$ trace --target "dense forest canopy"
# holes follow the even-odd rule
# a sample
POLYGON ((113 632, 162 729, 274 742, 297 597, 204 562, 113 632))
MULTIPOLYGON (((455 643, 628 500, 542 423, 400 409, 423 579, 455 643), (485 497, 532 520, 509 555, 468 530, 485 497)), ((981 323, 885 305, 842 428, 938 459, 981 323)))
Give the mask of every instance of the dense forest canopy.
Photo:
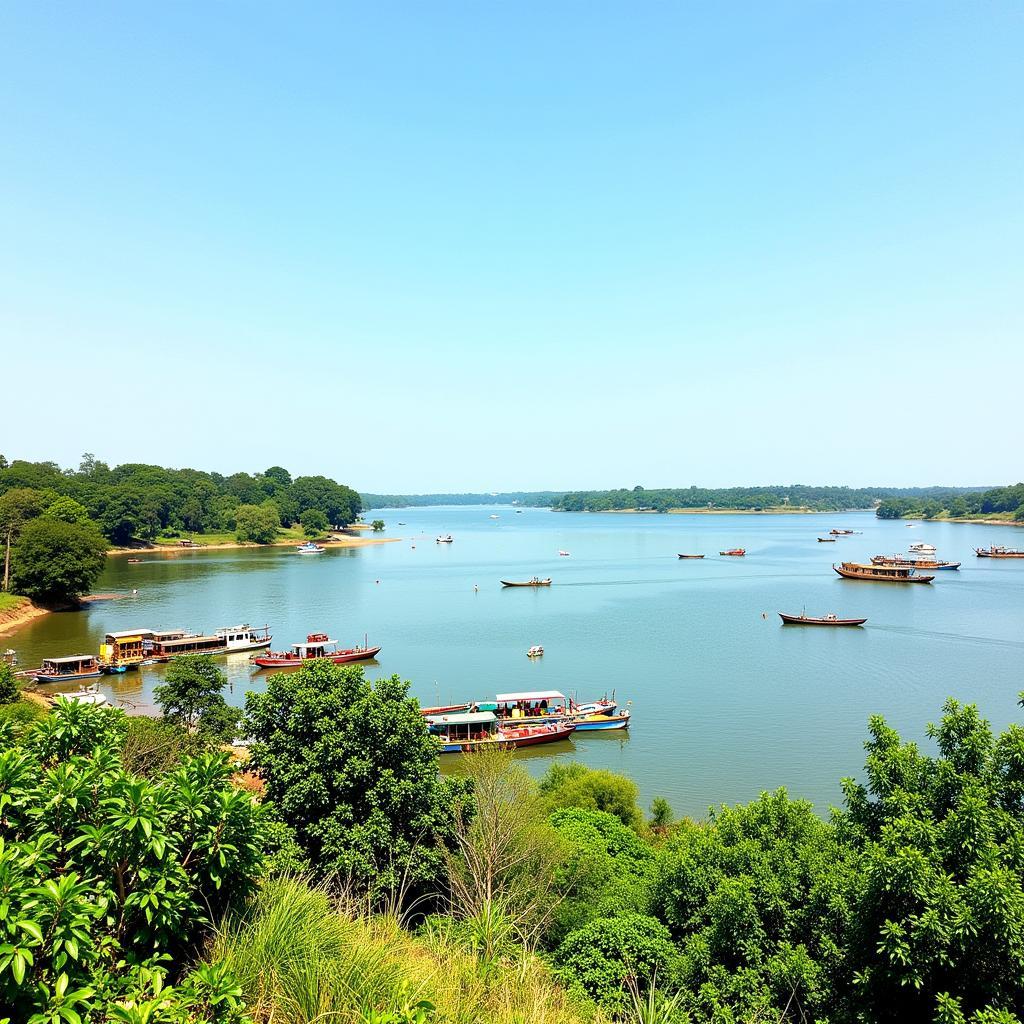
POLYGON ((1024 522, 1024 482, 1019 484, 993 488, 982 492, 951 494, 939 496, 912 496, 892 497, 881 502, 876 511, 877 517, 885 519, 912 518, 958 518, 978 516, 997 516, 1024 522))

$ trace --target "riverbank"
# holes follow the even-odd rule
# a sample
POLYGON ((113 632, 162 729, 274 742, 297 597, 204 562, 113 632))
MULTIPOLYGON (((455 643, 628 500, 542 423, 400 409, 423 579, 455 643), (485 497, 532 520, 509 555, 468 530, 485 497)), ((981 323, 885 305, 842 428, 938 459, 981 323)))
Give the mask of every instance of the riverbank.
MULTIPOLYGON (((173 546, 169 544, 155 544, 144 547, 120 547, 108 549, 108 555, 175 554, 199 551, 249 549, 256 549, 279 546, 294 546, 302 542, 302 538, 287 537, 264 544, 258 544, 249 542, 227 541, 208 542, 198 541, 191 547, 173 546)), ((366 537, 335 534, 317 541, 329 548, 353 548, 401 541, 400 537, 366 537)))
POLYGON ((784 515, 803 514, 807 515, 830 514, 838 515, 870 510, 857 509, 837 510, 822 510, 805 507, 784 506, 754 509, 706 508, 672 508, 661 512, 655 509, 604 509, 592 510, 588 509, 574 510, 553 509, 553 511, 577 511, 589 514, 614 514, 619 515, 640 514, 713 515, 784 515))
POLYGON ((36 606, 29 598, 3 593, 0 596, 0 637, 10 635, 29 622, 47 614, 49 610, 36 606))

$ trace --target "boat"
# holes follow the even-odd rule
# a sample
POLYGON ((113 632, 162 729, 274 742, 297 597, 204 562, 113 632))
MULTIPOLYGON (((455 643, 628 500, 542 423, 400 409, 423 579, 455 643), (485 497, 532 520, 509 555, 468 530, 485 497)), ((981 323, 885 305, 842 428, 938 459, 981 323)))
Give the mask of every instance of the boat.
POLYGON ((736 548, 725 550, 719 552, 720 556, 740 557, 745 556, 746 552, 744 548, 736 548))
POLYGON ((444 536, 438 536, 436 539, 436 543, 440 544, 443 543, 453 543, 453 538, 451 534, 444 536))
POLYGON ((9 648, 0 653, 0 664, 4 664, 13 667, 18 664, 18 659, 16 650, 9 648))
POLYGON ((272 636, 269 632, 269 624, 261 627, 252 627, 248 623, 234 626, 217 628, 215 635, 223 641, 225 646, 225 653, 232 653, 269 648, 272 642, 272 636))
POLYGON ((523 514, 522 510, 521 509, 517 509, 515 513, 516 514, 523 514))
POLYGON ((127 561, 128 564, 137 564, 141 563, 141 559, 134 557, 132 558, 128 558, 127 561))
POLYGON ((1017 549, 992 545, 988 549, 976 548, 975 550, 977 557, 1006 558, 1024 558, 1024 551, 1017 549))
POLYGON ((808 616, 804 613, 794 615, 778 612, 784 624, 821 626, 848 627, 860 626, 867 622, 866 618, 840 618, 832 612, 820 617, 808 616))
POLYGON ((575 726, 576 732, 597 731, 610 731, 628 729, 631 717, 629 709, 617 714, 607 715, 600 714, 594 715, 572 715, 569 719, 575 726))
POLYGON ((56 695, 56 699, 63 699, 81 704, 104 706, 110 704, 105 695, 100 692, 95 683, 88 686, 80 686, 77 691, 70 693, 56 695))
POLYGON ((532 658, 542 656, 544 653, 544 648, 540 645, 535 645, 528 648, 527 656, 532 658))
POLYGON ((837 538, 829 536, 830 537, 817 537, 818 542, 836 542, 837 538))
MULTIPOLYGON (((106 633, 104 643, 100 645, 98 661, 103 671, 107 673, 121 673, 128 669, 137 667, 139 663, 152 655, 153 640, 159 635, 154 630, 142 628, 106 633)), ((184 636, 184 630, 159 636, 178 637, 184 636)))
POLYGON ((834 528, 829 531, 830 535, 834 536, 838 536, 853 535, 855 531, 847 529, 838 529, 834 528))
POLYGON ((86 654, 74 655, 44 660, 39 670, 32 674, 36 683, 58 683, 97 678, 102 674, 102 667, 95 656, 86 654))
POLYGON ((560 691, 551 690, 499 693, 492 704, 476 704, 479 710, 493 710, 499 720, 534 721, 544 721, 567 718, 573 710, 570 700, 560 691))
POLYGON ((515 587, 543 587, 550 586, 552 582, 551 578, 542 579, 536 576, 527 581, 512 581, 500 580, 502 586, 510 588, 515 587))
POLYGON ((292 644, 290 652, 269 652, 264 655, 254 655, 249 659, 258 668, 292 668, 301 666, 305 662, 324 658, 335 664, 345 664, 372 659, 379 653, 381 647, 358 646, 348 649, 338 649, 338 642, 321 633, 308 634, 305 642, 292 644))
POLYGON ((677 557, 680 559, 702 559, 705 557, 704 554, 691 554, 679 553, 677 557))
POLYGON ((561 557, 570 557, 570 552, 565 550, 559 550, 558 555, 561 557))
POLYGON ((907 566, 921 569, 944 570, 958 570, 961 562, 941 561, 925 557, 909 557, 895 554, 893 555, 876 555, 871 557, 871 563, 878 565, 884 565, 907 566))
POLYGON ((572 722, 563 721, 534 724, 500 724, 492 711, 477 711, 431 716, 427 717, 428 731, 440 741, 442 754, 471 752, 487 749, 513 749, 568 739, 576 727, 572 722))
POLYGON ((929 553, 933 553, 936 551, 936 547, 932 544, 921 542, 910 544, 908 551, 912 552, 929 553))
POLYGON ((500 518, 500 516, 496 514, 491 514, 489 517, 490 519, 495 520, 499 518, 500 518))
POLYGON ((423 717, 449 714, 470 711, 471 705, 470 701, 465 703, 442 706, 438 706, 421 708, 420 712, 423 717))
POLYGON ((308 541, 303 544, 296 547, 297 554, 307 555, 312 554, 319 554, 325 552, 326 548, 312 541, 308 541))
POLYGON ((895 566, 882 566, 878 565, 848 562, 844 562, 837 566, 833 563, 833 568, 840 576, 850 579, 859 579, 871 581, 906 583, 929 583, 934 579, 934 575, 920 575, 914 568, 895 566))

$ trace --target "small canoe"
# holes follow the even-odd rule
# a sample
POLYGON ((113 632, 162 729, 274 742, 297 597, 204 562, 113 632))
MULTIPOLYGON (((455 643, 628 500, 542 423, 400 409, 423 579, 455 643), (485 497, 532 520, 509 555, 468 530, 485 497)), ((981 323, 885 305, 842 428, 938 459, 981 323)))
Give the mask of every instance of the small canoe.
POLYGON ((541 579, 535 578, 528 581, 511 581, 501 580, 502 587, 512 588, 513 587, 543 587, 550 586, 552 582, 551 578, 541 579))
POLYGON ((844 627, 860 626, 867 622, 866 618, 840 618, 831 613, 821 617, 811 617, 804 614, 798 615, 792 615, 779 612, 783 624, 844 627))
POLYGON ((679 553, 678 556, 679 559, 702 559, 705 557, 704 554, 689 554, 679 553))
POLYGON ((832 543, 836 542, 836 537, 817 537, 818 542, 832 542, 832 543))
POLYGON ((734 549, 724 550, 719 552, 720 556, 743 557, 746 553, 744 548, 736 548, 734 549))

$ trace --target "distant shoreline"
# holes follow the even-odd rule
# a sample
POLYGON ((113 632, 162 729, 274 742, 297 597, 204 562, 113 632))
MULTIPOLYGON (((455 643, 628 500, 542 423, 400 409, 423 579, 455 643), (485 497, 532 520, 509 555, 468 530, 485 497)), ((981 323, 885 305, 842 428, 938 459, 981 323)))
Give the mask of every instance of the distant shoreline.
POLYGON ((869 509, 817 510, 805 507, 775 507, 758 509, 735 509, 675 508, 661 512, 651 509, 628 509, 572 510, 556 509, 552 511, 594 514, 646 514, 661 515, 665 514, 688 515, 805 515, 823 515, 828 514, 839 515, 874 511, 869 509))
MULTIPOLYGON (((241 549, 256 549, 280 546, 297 546, 296 538, 283 538, 264 544, 258 544, 250 542, 222 542, 205 544, 201 542, 192 547, 157 544, 145 547, 116 547, 108 550, 107 555, 133 555, 161 553, 171 553, 175 554, 186 552, 241 549)), ((401 541, 399 537, 376 538, 341 536, 335 535, 316 542, 331 548, 352 548, 401 541)))

